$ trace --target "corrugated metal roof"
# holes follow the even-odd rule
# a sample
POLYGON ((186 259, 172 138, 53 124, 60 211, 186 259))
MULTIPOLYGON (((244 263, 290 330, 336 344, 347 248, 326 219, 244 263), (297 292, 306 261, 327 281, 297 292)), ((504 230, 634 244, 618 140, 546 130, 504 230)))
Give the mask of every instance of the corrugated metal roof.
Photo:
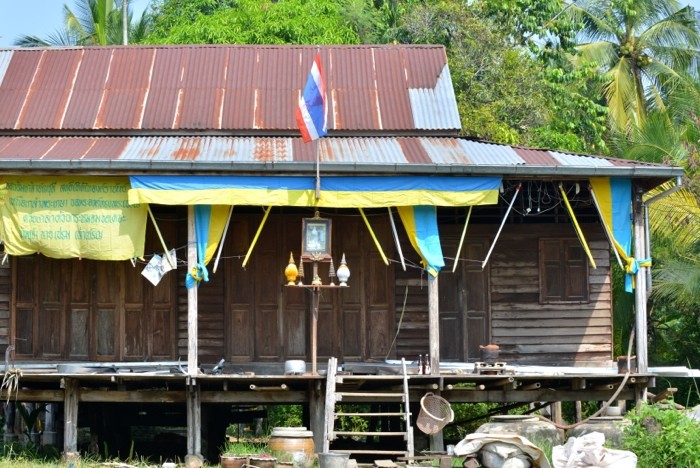
POLYGON ((537 176, 541 175, 582 176, 598 175, 667 178, 684 174, 682 168, 640 162, 531 149, 513 148, 509 146, 451 137, 379 137, 325 138, 306 145, 296 137, 173 136, 116 137, 0 136, 0 169, 25 169, 40 170, 43 166, 59 169, 101 168, 108 172, 115 169, 140 172, 158 169, 198 171, 222 170, 229 171, 311 171, 316 160, 316 148, 325 171, 395 173, 462 173, 537 176))
MULTIPOLYGON (((74 132, 107 131, 135 132, 141 130, 156 132, 191 131, 227 131, 241 135, 294 135, 298 130, 294 116, 300 91, 304 87, 317 47, 306 46, 182 45, 178 46, 153 46, 11 49, 0 52, 0 131, 70 131, 74 132)), ((443 46, 361 45, 357 46, 323 46, 320 50, 328 89, 330 134, 427 131, 443 135, 457 135, 460 122, 443 46)))

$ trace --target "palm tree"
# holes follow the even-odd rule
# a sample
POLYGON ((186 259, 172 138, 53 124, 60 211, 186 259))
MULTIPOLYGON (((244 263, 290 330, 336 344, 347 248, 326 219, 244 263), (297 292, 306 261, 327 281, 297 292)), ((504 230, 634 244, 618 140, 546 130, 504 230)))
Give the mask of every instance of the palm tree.
POLYGON ((602 94, 609 109, 613 128, 628 134, 632 124, 641 125, 650 107, 663 106, 668 91, 667 84, 681 72, 696 72, 700 53, 700 35, 694 9, 690 7, 681 8, 676 0, 581 0, 567 3, 565 12, 582 26, 579 36, 575 64, 584 65, 596 64, 604 76, 602 94))
POLYGON ((15 41, 15 45, 25 47, 52 46, 68 46, 115 45, 124 43, 123 27, 124 23, 123 8, 127 8, 127 34, 131 42, 139 42, 145 36, 149 19, 145 12, 136 23, 132 23, 132 14, 126 0, 77 0, 74 11, 64 4, 64 14, 65 28, 43 39, 35 36, 22 36, 15 41))

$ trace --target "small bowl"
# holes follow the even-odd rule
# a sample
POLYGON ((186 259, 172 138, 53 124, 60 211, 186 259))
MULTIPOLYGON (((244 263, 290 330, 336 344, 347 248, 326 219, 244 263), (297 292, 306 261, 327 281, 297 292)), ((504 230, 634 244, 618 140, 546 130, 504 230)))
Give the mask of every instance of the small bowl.
POLYGON ((622 412, 622 408, 619 406, 608 406, 605 411, 605 415, 608 416, 621 416, 622 412))

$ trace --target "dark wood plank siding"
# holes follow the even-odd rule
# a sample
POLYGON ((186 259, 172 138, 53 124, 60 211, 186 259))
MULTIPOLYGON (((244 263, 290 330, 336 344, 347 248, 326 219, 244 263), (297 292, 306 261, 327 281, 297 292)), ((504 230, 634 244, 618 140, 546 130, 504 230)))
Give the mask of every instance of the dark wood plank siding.
MULTIPOLYGON (((570 255, 574 259, 584 254, 571 225, 562 223, 541 225, 507 224, 502 233, 484 270, 480 268, 497 230, 498 225, 478 225, 470 227, 460 257, 461 266, 452 274, 453 260, 462 226, 440 225, 442 245, 447 264, 440 275, 441 360, 475 361, 479 358, 479 345, 490 342, 501 346, 501 360, 511 363, 551 365, 602 365, 610 362, 612 351, 612 302, 609 269, 609 247, 598 224, 582 225, 598 269, 587 269, 588 299, 544 305, 540 300, 539 239, 566 239, 571 250, 570 255)), ((395 301, 395 317, 401 328, 397 344, 397 354, 411 359, 428 352, 427 277, 414 268, 404 272, 396 266, 395 301)), ((403 247, 405 257, 415 261, 416 256, 409 244, 403 247)), ((580 278, 566 278, 562 284, 580 284, 580 278)))
MULTIPOLYGON (((569 224, 507 224, 485 268, 480 267, 496 232, 497 224, 483 224, 470 227, 456 272, 451 271, 462 227, 458 223, 439 226, 447 265, 439 278, 442 360, 478 361, 480 344, 497 343, 506 362, 528 364, 599 364, 611 360, 612 324, 608 245, 597 223, 583 225, 599 268, 587 270, 588 300, 544 304, 540 298, 540 244, 543 239, 567 239, 571 258, 580 258, 575 234, 569 224)), ((53 260, 38 256, 12 258, 13 295, 10 328, 19 357, 58 360, 164 360, 187 356, 187 291, 184 286, 186 250, 178 249, 181 266, 154 288, 128 262, 95 262, 83 260, 53 260), (60 288, 44 287, 59 281, 60 288)), ((244 269, 241 264, 263 217, 262 212, 250 212, 234 213, 217 273, 210 262, 210 281, 198 287, 199 340, 200 362, 213 363, 221 359, 238 362, 310 359, 312 303, 310 290, 286 287, 283 272, 292 251, 299 262, 302 218, 312 216, 308 212, 271 214, 244 269)), ((404 272, 398 262, 385 266, 362 219, 353 210, 337 210, 323 216, 333 219, 333 256, 337 269, 343 252, 351 269, 350 288, 322 289, 318 319, 318 360, 334 355, 342 360, 361 361, 400 357, 411 359, 428 352, 427 314, 428 280, 400 225, 399 234, 409 268, 404 272), (391 347, 399 323, 400 328, 395 345, 391 347)), ((186 209, 176 208, 156 213, 168 246, 186 246, 186 209)), ((389 259, 398 259, 385 210, 368 211, 373 230, 389 259)), ((153 230, 149 230, 148 251, 163 252, 153 230)), ((327 285, 329 264, 319 264, 319 275, 327 285)), ((304 284, 311 282, 312 266, 306 262, 304 284)), ((2 326, 2 294, 0 289, 0 330, 2 326)))
POLYGON ((0 263, 0 352, 4 352, 9 343, 10 323, 10 308, 12 285, 12 273, 9 262, 0 263))
MULTIPOLYGON (((99 261, 75 259, 53 259, 38 255, 12 257, 13 273, 13 290, 11 334, 10 339, 16 346, 16 356, 21 359, 117 361, 169 360, 175 358, 175 307, 176 275, 166 275, 155 288, 141 274, 144 264, 134 266, 128 261, 99 261)), ((177 222, 172 211, 155 214, 159 220, 159 228, 170 245, 177 245, 177 222)), ((146 241, 147 252, 162 251, 154 231, 149 231, 146 241)))
POLYGON ((555 365, 600 365, 608 362, 612 357, 612 302, 609 271, 609 247, 597 225, 583 225, 597 268, 588 270, 588 301, 542 304, 539 299, 539 273, 538 262, 539 238, 564 238, 576 241, 575 234, 568 225, 524 226, 504 234, 493 254, 491 261, 491 294, 492 342, 501 348, 500 358, 505 361, 526 364, 555 365))

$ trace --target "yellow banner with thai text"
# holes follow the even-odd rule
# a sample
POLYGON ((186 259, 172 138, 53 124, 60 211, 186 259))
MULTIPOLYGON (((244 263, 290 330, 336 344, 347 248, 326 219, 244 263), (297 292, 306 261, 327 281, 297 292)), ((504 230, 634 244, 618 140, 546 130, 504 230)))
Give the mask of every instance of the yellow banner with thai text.
POLYGON ((127 177, 39 176, 5 176, 0 178, 2 199, 0 206, 0 235, 4 244, 5 253, 12 255, 24 255, 39 253, 52 258, 82 258, 100 260, 123 260, 143 256, 147 213, 147 205, 130 205, 128 201, 129 181, 127 177))

